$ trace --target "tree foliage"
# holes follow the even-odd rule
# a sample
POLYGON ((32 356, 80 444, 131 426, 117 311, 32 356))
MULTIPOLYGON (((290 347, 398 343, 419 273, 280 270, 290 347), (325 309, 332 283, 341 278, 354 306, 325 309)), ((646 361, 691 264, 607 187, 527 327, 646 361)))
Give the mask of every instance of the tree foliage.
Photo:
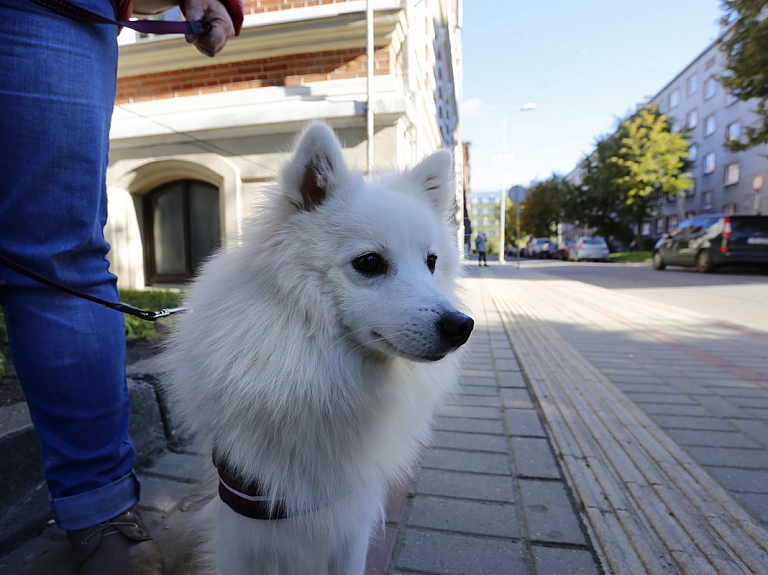
POLYGON ((633 224, 640 232, 643 222, 655 214, 659 201, 666 196, 676 196, 691 188, 691 175, 685 171, 689 144, 681 133, 672 133, 668 118, 654 106, 645 106, 622 122, 614 132, 598 139, 595 150, 580 162, 581 182, 576 186, 563 182, 563 212, 566 220, 590 228, 595 228, 598 235, 626 240, 631 236, 630 231, 633 224))
POLYGON ((548 237, 553 234, 562 218, 562 177, 553 174, 549 179, 533 184, 526 189, 526 199, 521 202, 521 229, 527 234, 538 237, 548 237))
POLYGON ((580 186, 564 183, 564 214, 566 220, 588 228, 595 228, 598 236, 626 239, 629 231, 629 225, 624 202, 626 195, 626 186, 620 183, 628 171, 613 160, 618 152, 623 136, 623 131, 620 127, 614 134, 604 136, 597 140, 595 150, 581 161, 580 166, 582 173, 580 186))
POLYGON ((685 169, 689 154, 687 141, 681 133, 672 133, 667 116, 659 113, 656 107, 644 107, 631 117, 622 123, 619 132, 621 136, 620 145, 615 156, 612 160, 622 171, 616 182, 624 192, 623 207, 639 231, 643 222, 655 214, 658 203, 665 197, 677 197, 691 188, 692 176, 685 169))
POLYGON ((761 125, 745 127, 746 140, 729 142, 729 147, 735 151, 744 150, 768 141, 768 23, 767 12, 768 0, 722 0, 722 7, 725 13, 722 19, 722 25, 731 27, 721 41, 721 49, 726 57, 725 69, 726 73, 719 80, 736 98, 747 101, 754 98, 758 101, 755 111, 759 118, 761 125))

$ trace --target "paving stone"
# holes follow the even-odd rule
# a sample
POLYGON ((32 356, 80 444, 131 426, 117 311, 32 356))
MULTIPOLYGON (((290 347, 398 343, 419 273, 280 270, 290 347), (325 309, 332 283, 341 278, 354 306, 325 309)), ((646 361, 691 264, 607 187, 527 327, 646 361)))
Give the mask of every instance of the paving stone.
POLYGON ((734 431, 685 430, 673 429, 666 429, 667 434, 680 445, 689 446, 716 447, 726 447, 760 449, 761 445, 751 439, 745 434, 734 431))
POLYGON ((488 377, 465 376, 461 376, 460 381, 463 385, 479 386, 488 387, 496 387, 496 377, 492 375, 488 377))
POLYGON ((526 388, 527 385, 522 373, 518 371, 508 371, 506 372, 498 372, 498 378, 499 386, 505 388, 526 388))
POLYGON ((500 419, 476 419, 456 417, 438 417, 436 420, 435 429, 439 430, 465 432, 492 434, 501 435, 505 434, 504 427, 500 419))
POLYGON ((498 390, 496 386, 484 386, 463 384, 459 389, 459 394, 462 396, 481 396, 498 398, 498 390))
POLYGON ((711 417, 712 413, 700 405, 675 405, 652 403, 638 403, 636 404, 649 414, 654 415, 670 415, 678 417, 688 416, 703 417, 711 417))
POLYGON ((510 462, 506 454, 461 451, 433 448, 428 451, 422 463, 423 467, 427 468, 457 471, 465 471, 486 474, 510 475, 510 462))
POLYGON ((195 489, 195 484, 187 483, 149 476, 141 476, 141 481, 142 489, 141 500, 139 504, 142 509, 153 510, 163 513, 171 513, 182 501, 193 493, 195 489))
POLYGON ((494 366, 497 371, 502 372, 519 372, 520 368, 516 360, 512 359, 495 359, 494 362, 494 366))
POLYGON ((576 515, 573 511, 563 483, 554 481, 520 480, 521 496, 529 533, 532 540, 540 542, 582 544, 586 543, 576 515))
POLYGON ((768 493, 764 494, 744 493, 736 493, 734 497, 738 500, 750 510, 763 525, 764 527, 768 528, 768 493))
POLYGON ((498 539, 491 539, 433 532, 414 531, 404 533, 396 562, 396 567, 415 571, 453 575, 481 574, 486 575, 527 575, 531 573, 524 559, 525 554, 523 546, 519 543, 498 539))
POLYGON ((533 478, 560 479, 560 471, 548 441, 544 438, 533 438, 511 437, 513 455, 518 475, 533 478))
POLYGON ((625 390, 626 395, 636 403, 645 405, 653 403, 660 404, 692 405, 696 405, 695 401, 689 397, 678 393, 650 393, 626 392, 625 390))
POLYGON ((450 399, 446 404, 455 405, 479 407, 492 407, 497 408, 499 404, 499 400, 496 394, 489 396, 485 396, 461 394, 450 399))
POLYGON ((146 470, 147 473, 159 475, 181 481, 202 481, 209 475, 210 471, 207 465, 208 462, 196 455, 180 453, 168 452, 159 459, 154 466, 146 470))
POLYGON ((508 453, 508 445, 505 437, 497 435, 488 435, 473 433, 464 433, 449 431, 436 431, 433 435, 432 445, 438 447, 467 450, 476 451, 484 451, 502 453, 508 453))
POLYGON ((764 494, 768 493, 768 470, 754 470, 725 467, 705 466, 705 469, 728 489, 737 492, 755 493, 760 493, 764 494))
POLYGON ((405 521, 407 526, 480 535, 487 535, 499 537, 515 538, 519 537, 521 533, 515 506, 510 504, 482 502, 421 496, 417 496, 412 499, 405 521))
POLYGON ((533 409, 534 407, 530 394, 526 388, 503 388, 501 391, 501 396, 504 407, 508 409, 533 409))
POLYGON ((579 549, 533 546, 532 552, 536 569, 536 575, 599 575, 601 571, 596 564, 590 551, 579 549))
POLYGON ((736 429, 725 420, 710 416, 706 417, 669 415, 663 415, 655 414, 651 416, 656 423, 665 429, 681 429, 700 430, 723 431, 733 431, 736 429))
POLYGON ((685 449, 693 455, 696 460, 706 466, 727 467, 768 470, 768 452, 761 449, 745 449, 713 447, 703 447, 689 446, 685 449))
POLYGON ((468 473, 428 469, 422 469, 415 487, 416 493, 420 494, 452 497, 478 500, 495 501, 511 503, 515 501, 513 485, 511 477, 496 475, 483 475, 475 473, 468 473))
POLYGON ((525 410, 519 409, 506 409, 505 416, 510 435, 517 436, 547 437, 537 412, 532 409, 525 410))
POLYGON ((439 407, 437 411, 439 415, 450 417, 464 417, 482 419, 495 419, 500 417, 500 409, 497 407, 479 407, 465 406, 445 405, 439 407))

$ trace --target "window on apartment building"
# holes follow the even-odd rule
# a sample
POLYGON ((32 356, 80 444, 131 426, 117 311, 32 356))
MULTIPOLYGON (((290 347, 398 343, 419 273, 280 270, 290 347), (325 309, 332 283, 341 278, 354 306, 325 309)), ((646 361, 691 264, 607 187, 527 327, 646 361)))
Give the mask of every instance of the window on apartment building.
POLYGON ((728 203, 723 206, 722 213, 725 215, 732 215, 736 213, 736 209, 737 205, 736 203, 728 203))
POLYGON ((738 162, 734 162, 726 166, 725 171, 725 185, 732 185, 738 183, 739 179, 739 175, 740 167, 738 162))
POLYGON ((665 222, 664 218, 657 218, 656 221, 656 234, 659 235, 663 234, 665 231, 665 222))
POLYGON ((705 121, 705 136, 709 136, 715 133, 717 124, 716 120, 716 116, 714 114, 707 117, 705 121))
POLYGON ((714 172, 716 164, 715 152, 711 152, 705 155, 704 162, 704 173, 707 174, 714 172))
POLYGON ((697 90, 698 86, 698 79, 697 75, 692 75, 694 76, 689 77, 687 83, 687 94, 690 95, 694 94, 697 90))
POLYGON ((678 226, 679 220, 678 216, 670 216, 668 220, 668 229, 672 230, 676 228, 678 226))
POLYGON ((709 78, 705 84, 704 92, 704 96, 705 100, 708 100, 716 95, 717 89, 717 82, 716 78, 712 77, 713 78, 709 78))
POLYGON ((712 197, 713 193, 710 189, 709 191, 705 191, 702 195, 703 209, 706 210, 711 210, 713 206, 712 201, 712 197))
POLYGON ((680 101, 680 90, 676 90, 671 93, 669 98, 670 106, 670 110, 671 110, 675 108, 679 105, 680 101))
POLYGON ((658 104, 658 109, 660 114, 665 114, 666 112, 666 108, 665 101, 664 103, 663 101, 658 104))
POLYGON ((146 275, 149 285, 161 283, 181 283, 191 278, 200 265, 220 244, 219 193, 216 187, 201 181, 185 180, 164 185, 150 192, 143 197, 146 275))
POLYGON ((739 140, 741 135, 740 124, 739 122, 735 122, 728 125, 727 130, 726 137, 728 141, 735 141, 739 140))
POLYGON ((738 99, 736 96, 731 93, 728 93, 726 97, 726 106, 728 107, 734 104, 738 99))
POLYGON ((689 130, 695 128, 698 123, 698 111, 695 109, 689 112, 686 117, 686 126, 689 130))
POLYGON ((696 190, 696 180, 692 178, 690 186, 687 191, 686 189, 685 196, 686 198, 695 196, 696 190))
POLYGON ((697 159, 698 155, 698 145, 694 143, 690 145, 688 149, 689 155, 688 160, 690 163, 694 163, 697 159))
POLYGON ((672 123, 670 130, 672 134, 680 132, 681 128, 680 122, 676 120, 672 123))

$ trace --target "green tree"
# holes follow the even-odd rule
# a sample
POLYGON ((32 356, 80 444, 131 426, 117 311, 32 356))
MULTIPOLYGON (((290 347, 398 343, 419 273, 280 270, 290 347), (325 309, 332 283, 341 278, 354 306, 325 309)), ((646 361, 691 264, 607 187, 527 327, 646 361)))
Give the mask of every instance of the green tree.
POLYGON ((768 19, 765 12, 768 0, 722 0, 721 4, 725 13, 722 19, 722 24, 731 28, 720 41, 721 49, 726 56, 725 73, 719 80, 736 98, 746 101, 753 98, 757 99, 756 113, 761 121, 759 126, 748 126, 744 128, 746 140, 729 142, 728 146, 735 151, 744 150, 768 141, 768 19))
POLYGON ((521 229, 526 233, 538 237, 548 237, 552 235, 562 217, 561 177, 553 174, 549 179, 532 184, 526 191, 526 199, 521 202, 521 229))
POLYGON ((615 132, 598 138, 594 151, 583 159, 579 165, 581 172, 581 183, 575 186, 564 181, 562 187, 564 220, 589 228, 595 228, 596 234, 607 238, 612 236, 626 241, 629 234, 631 221, 625 203, 628 192, 624 178, 627 173, 627 168, 619 164, 615 160, 627 131, 621 125, 615 132))
POLYGON ((512 201, 506 202, 505 238, 505 246, 516 246, 516 237, 517 215, 516 204, 512 201))
POLYGON ((690 189, 692 180, 691 174, 685 171, 688 155, 688 142, 681 133, 671 133, 668 117, 659 113, 657 107, 649 106, 642 109, 621 124, 620 131, 622 136, 620 146, 612 162, 624 170, 616 180, 625 193, 623 208, 637 227, 637 241, 639 246, 641 239, 642 223, 655 214, 657 205, 662 198, 668 196, 677 197, 690 189))

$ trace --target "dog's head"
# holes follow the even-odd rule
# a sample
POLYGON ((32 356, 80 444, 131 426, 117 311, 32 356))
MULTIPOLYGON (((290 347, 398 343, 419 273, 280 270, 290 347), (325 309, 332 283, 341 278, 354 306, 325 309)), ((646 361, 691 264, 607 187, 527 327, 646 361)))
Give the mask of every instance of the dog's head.
POLYGON ((307 324, 333 322, 343 333, 343 338, 357 350, 398 356, 417 361, 439 360, 466 342, 473 328, 473 320, 456 309, 456 282, 459 266, 454 234, 448 222, 454 202, 452 161, 450 153, 444 150, 433 153, 410 170, 382 175, 369 181, 347 167, 339 144, 331 128, 317 122, 307 127, 298 139, 293 156, 279 176, 283 207, 288 213, 281 233, 287 235, 276 249, 286 250, 280 257, 283 288, 290 290, 297 308, 304 308, 307 324))

